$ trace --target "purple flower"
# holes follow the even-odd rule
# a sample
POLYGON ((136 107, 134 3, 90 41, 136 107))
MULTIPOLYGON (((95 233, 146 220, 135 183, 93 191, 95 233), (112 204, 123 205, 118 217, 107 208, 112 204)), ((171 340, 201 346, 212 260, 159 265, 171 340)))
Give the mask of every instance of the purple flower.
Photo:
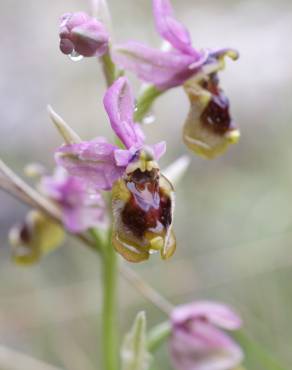
POLYGON ((180 306, 174 309, 171 316, 172 328, 172 333, 170 341, 170 349, 173 365, 178 370, 229 370, 234 368, 241 363, 243 356, 242 349, 221 329, 228 330, 236 330, 240 328, 242 323, 240 317, 226 305, 213 302, 201 301, 180 306))
POLYGON ((43 193, 57 203, 61 207, 64 226, 70 231, 74 233, 84 231, 91 227, 105 227, 107 224, 106 206, 104 201, 100 192, 91 189, 82 179, 71 176, 62 168, 58 167, 55 171, 54 175, 50 177, 48 176, 43 177, 40 186, 43 193))
POLYGON ((152 251, 159 250, 163 258, 169 258, 175 251, 175 238, 172 232, 172 222, 174 201, 173 196, 173 188, 167 179, 161 175, 157 161, 164 154, 166 147, 164 142, 149 146, 145 144, 145 136, 140 126, 133 121, 134 109, 134 99, 127 78, 120 77, 107 91, 104 97, 104 105, 109 118, 112 129, 126 148, 122 149, 100 137, 91 141, 65 145, 58 149, 56 155, 56 160, 58 164, 66 168, 71 175, 80 177, 91 188, 101 190, 112 190, 113 217, 114 221, 113 243, 117 251, 130 261, 137 262, 147 259, 152 251))
POLYGON ((116 135, 124 145, 126 149, 122 149, 117 146, 110 143, 103 137, 99 137, 90 141, 84 141, 80 143, 65 145, 58 149, 56 155, 56 160, 58 164, 66 168, 71 175, 80 177, 96 189, 105 190, 111 190, 114 184, 124 173, 128 165, 132 162, 140 158, 141 151, 146 151, 153 160, 158 160, 164 153, 166 148, 165 141, 151 146, 145 145, 145 136, 139 124, 134 123, 133 119, 134 109, 134 98, 131 91, 130 86, 126 78, 120 77, 107 91, 104 97, 104 106, 109 117, 111 126, 116 135))
POLYGON ((169 0, 153 0, 153 9, 156 28, 161 37, 171 45, 171 50, 167 51, 158 50, 147 46, 137 42, 131 41, 115 47, 114 60, 122 67, 135 73, 143 80, 152 83, 162 90, 177 86, 182 84, 196 73, 208 58, 209 52, 205 50, 198 50, 192 46, 190 35, 187 29, 179 22, 174 17, 173 10, 169 0))
POLYGON ((228 48, 215 50, 206 49, 202 50, 195 49, 192 45, 188 30, 174 18, 173 11, 169 0, 153 0, 153 8, 156 27, 158 32, 171 46, 170 51, 165 51, 154 49, 137 42, 132 41, 115 47, 114 59, 120 66, 133 72, 144 81, 153 83, 158 89, 163 90, 176 86, 183 85, 191 103, 191 108, 185 124, 183 138, 189 149, 206 158, 213 158, 225 151, 230 144, 239 142, 239 132, 229 114, 229 102, 219 85, 218 72, 225 67, 224 57, 228 56, 235 60, 239 57, 237 51, 228 48))
POLYGON ((67 13, 62 16, 60 20, 59 32, 60 40, 60 50, 66 55, 75 53, 86 57, 101 56, 108 51, 109 35, 102 23, 83 12, 78 12, 76 13, 67 13))

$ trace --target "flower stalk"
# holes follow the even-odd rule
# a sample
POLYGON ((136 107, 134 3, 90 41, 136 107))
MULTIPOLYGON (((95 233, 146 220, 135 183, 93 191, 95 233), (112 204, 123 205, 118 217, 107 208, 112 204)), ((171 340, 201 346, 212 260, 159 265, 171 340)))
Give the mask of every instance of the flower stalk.
MULTIPOLYGON (((104 369, 109 370, 118 370, 118 336, 117 303, 117 254, 109 242, 107 248, 104 248, 102 256, 103 268, 103 298, 102 321, 102 334, 103 346, 102 351, 103 355, 104 369)), ((111 232, 110 236, 109 240, 111 240, 111 232)))
POLYGON ((108 87, 112 85, 116 78, 116 69, 115 65, 112 60, 109 52, 105 54, 101 57, 101 59, 102 67, 104 76, 108 87))
POLYGON ((153 104, 156 99, 157 98, 165 92, 165 91, 157 89, 154 85, 149 85, 141 94, 138 98, 137 100, 136 109, 134 116, 134 120, 137 122, 141 122, 147 113, 150 111, 153 104))

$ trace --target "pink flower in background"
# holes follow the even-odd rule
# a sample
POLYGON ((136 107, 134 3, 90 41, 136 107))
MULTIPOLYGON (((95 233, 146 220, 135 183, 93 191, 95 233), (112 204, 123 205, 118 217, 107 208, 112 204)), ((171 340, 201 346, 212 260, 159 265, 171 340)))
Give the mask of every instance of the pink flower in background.
POLYGON ((111 127, 117 136, 125 146, 125 149, 121 149, 117 146, 110 143, 102 136, 90 141, 85 141, 76 144, 64 145, 57 150, 56 156, 56 160, 58 164, 66 168, 71 175, 78 176, 96 189, 110 190, 117 179, 121 178, 130 162, 138 160, 142 150, 145 150, 153 160, 158 160, 164 153, 166 148, 165 141, 151 146, 145 145, 145 136, 139 124, 134 123, 133 119, 134 109, 134 98, 132 94, 130 86, 126 78, 120 77, 107 91, 104 97, 104 105, 110 120, 111 127))
POLYGON ((104 200, 100 192, 97 191, 90 188, 82 179, 70 176, 63 168, 59 167, 55 171, 54 175, 50 177, 48 176, 43 177, 41 183, 41 191, 47 196, 56 202, 61 207, 64 226, 71 232, 79 232, 84 231, 91 227, 105 227, 108 222, 106 207, 104 200))
POLYGON ((241 348, 221 329, 228 330, 236 330, 240 328, 242 323, 240 317, 226 305, 213 302, 206 302, 202 301, 176 307, 172 313, 171 317, 172 327, 172 333, 170 341, 170 350, 173 364, 177 370, 231 370, 241 363, 243 356, 241 348))
POLYGON ((83 57, 101 56, 108 51, 109 35, 103 24, 92 17, 83 12, 78 12, 76 13, 67 13, 62 16, 60 20, 59 32, 60 40, 60 50, 67 55, 74 54, 85 56, 83 57))

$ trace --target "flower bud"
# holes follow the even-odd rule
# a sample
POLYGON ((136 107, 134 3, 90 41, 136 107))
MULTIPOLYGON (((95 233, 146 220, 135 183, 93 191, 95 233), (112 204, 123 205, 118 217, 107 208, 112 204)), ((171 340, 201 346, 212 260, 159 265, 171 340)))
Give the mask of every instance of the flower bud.
POLYGON ((85 57, 100 56, 104 55, 108 51, 109 36, 103 24, 90 16, 83 12, 78 12, 76 13, 66 13, 61 17, 59 34, 60 38, 60 49, 64 54, 69 55, 77 54, 85 57))
POLYGON ((140 262, 149 258, 150 254, 159 251, 163 259, 166 259, 173 255, 176 247, 176 243, 174 235, 172 231, 172 224, 174 201, 174 192, 172 186, 166 178, 160 174, 158 165, 147 151, 143 150, 137 155, 137 158, 129 164, 123 177, 116 182, 113 187, 113 196, 112 200, 114 220, 113 245, 118 252, 127 260, 131 262, 140 262))
POLYGON ((10 230, 9 237, 9 241, 12 247, 12 257, 15 262, 23 265, 35 263, 40 259, 42 255, 48 253, 56 248, 62 243, 64 236, 63 229, 49 218, 43 214, 37 211, 30 211, 27 216, 23 224, 15 226, 10 230))

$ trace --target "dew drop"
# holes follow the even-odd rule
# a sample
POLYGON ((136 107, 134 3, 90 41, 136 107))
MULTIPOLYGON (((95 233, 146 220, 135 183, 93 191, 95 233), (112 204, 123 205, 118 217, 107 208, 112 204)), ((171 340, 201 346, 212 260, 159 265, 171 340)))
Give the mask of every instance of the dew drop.
POLYGON ((158 250, 152 249, 150 249, 149 252, 150 255, 157 254, 158 252, 158 250))
POLYGON ((149 113, 143 118, 142 123, 146 125, 149 125, 155 122, 156 118, 152 113, 149 113))
POLYGON ((69 57, 71 61, 77 62, 83 59, 83 56, 75 51, 73 49, 72 53, 71 53, 67 56, 69 57))

